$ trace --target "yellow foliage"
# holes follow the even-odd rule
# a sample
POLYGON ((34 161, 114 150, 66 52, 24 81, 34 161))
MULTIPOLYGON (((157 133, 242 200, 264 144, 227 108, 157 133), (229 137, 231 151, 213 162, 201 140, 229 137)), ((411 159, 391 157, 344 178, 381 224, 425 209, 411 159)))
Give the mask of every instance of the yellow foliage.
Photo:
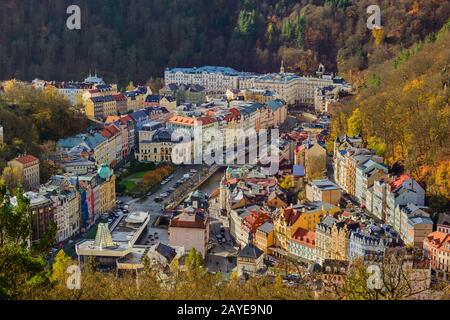
POLYGON ((385 35, 384 28, 380 27, 382 28, 376 28, 372 30, 372 35, 375 41, 376 46, 378 46, 383 42, 384 38, 384 33, 385 35))
POLYGON ((424 81, 422 80, 415 79, 405 85, 403 88, 403 92, 408 92, 412 90, 417 90, 422 88, 424 83, 424 81))
POLYGON ((3 85, 5 93, 6 92, 8 92, 15 88, 15 87, 17 84, 17 80, 15 79, 10 79, 12 80, 5 81, 3 85))
POLYGON ((435 184, 439 192, 443 195, 450 199, 450 160, 446 161, 444 161, 440 163, 436 169, 435 174, 435 184))

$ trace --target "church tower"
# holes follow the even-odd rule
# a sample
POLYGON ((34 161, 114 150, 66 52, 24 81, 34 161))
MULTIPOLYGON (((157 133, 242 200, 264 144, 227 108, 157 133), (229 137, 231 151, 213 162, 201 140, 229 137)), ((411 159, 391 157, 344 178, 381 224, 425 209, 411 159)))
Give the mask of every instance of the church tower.
POLYGON ((283 60, 281 61, 280 74, 284 74, 285 72, 284 61, 283 60))

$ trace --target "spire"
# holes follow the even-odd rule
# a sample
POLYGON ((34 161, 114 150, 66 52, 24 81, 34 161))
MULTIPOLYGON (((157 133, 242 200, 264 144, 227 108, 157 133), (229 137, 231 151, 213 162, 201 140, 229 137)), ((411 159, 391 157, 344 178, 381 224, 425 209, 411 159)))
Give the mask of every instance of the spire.
POLYGON ((285 73, 284 62, 282 59, 281 63, 280 74, 284 74, 285 73))
POLYGON ((253 245, 253 235, 250 229, 249 234, 248 240, 248 244, 251 248, 253 245))
POLYGON ((109 229, 108 224, 102 223, 98 224, 98 228, 94 244, 96 245, 94 246, 100 247, 100 251, 101 250, 105 248, 112 248, 118 246, 113 242, 112 238, 111 233, 109 229))

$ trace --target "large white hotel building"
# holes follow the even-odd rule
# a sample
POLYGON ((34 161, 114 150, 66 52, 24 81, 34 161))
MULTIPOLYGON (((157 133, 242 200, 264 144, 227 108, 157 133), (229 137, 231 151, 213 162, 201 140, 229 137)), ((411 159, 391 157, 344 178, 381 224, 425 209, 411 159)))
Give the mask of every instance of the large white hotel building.
POLYGON ((228 90, 263 89, 272 91, 276 93, 277 97, 285 101, 291 106, 297 103, 314 104, 316 89, 329 86, 341 86, 345 83, 342 78, 336 77, 332 74, 327 74, 323 65, 321 65, 315 76, 300 76, 293 73, 285 73, 283 63, 279 73, 275 73, 262 75, 237 71, 231 68, 206 66, 198 68, 180 68, 166 69, 165 74, 165 84, 197 84, 205 87, 208 92, 219 93, 224 93, 228 90))

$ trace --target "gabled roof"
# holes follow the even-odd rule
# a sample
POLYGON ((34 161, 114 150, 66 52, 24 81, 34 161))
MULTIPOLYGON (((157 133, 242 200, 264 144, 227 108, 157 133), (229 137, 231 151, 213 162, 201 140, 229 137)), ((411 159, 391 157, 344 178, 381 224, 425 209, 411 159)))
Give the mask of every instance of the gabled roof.
POLYGON ((174 218, 170 221, 170 228, 188 228, 205 229, 207 226, 207 219, 203 212, 194 210, 193 214, 189 209, 194 209, 192 208, 187 208, 183 213, 178 216, 174 218))
POLYGON ((265 222, 263 225, 258 228, 258 230, 263 231, 261 232, 269 233, 273 231, 274 227, 272 223, 270 222, 265 222))
POLYGON ((252 244, 249 244, 241 250, 238 254, 238 258, 244 258, 257 259, 263 255, 265 253, 264 252, 252 244))
POLYGON ((293 235, 291 239, 296 242, 302 245, 304 245, 315 248, 315 245, 316 233, 313 231, 308 230, 300 228, 298 228, 296 232, 293 235))
POLYGON ((159 243, 155 249, 156 253, 157 252, 167 260, 169 264, 171 263, 176 256, 177 254, 175 249, 171 247, 161 243, 159 243))
POLYGON ((23 165, 27 165, 36 161, 39 161, 39 159, 31 155, 26 155, 24 156, 15 158, 14 161, 16 161, 22 164, 23 165))
POLYGON ((267 102, 267 106, 274 112, 279 109, 281 108, 285 105, 283 101, 278 99, 274 100, 272 100, 267 102))
POLYGON ((152 103, 159 103, 161 99, 161 96, 159 95, 150 95, 146 98, 145 102, 152 103))

